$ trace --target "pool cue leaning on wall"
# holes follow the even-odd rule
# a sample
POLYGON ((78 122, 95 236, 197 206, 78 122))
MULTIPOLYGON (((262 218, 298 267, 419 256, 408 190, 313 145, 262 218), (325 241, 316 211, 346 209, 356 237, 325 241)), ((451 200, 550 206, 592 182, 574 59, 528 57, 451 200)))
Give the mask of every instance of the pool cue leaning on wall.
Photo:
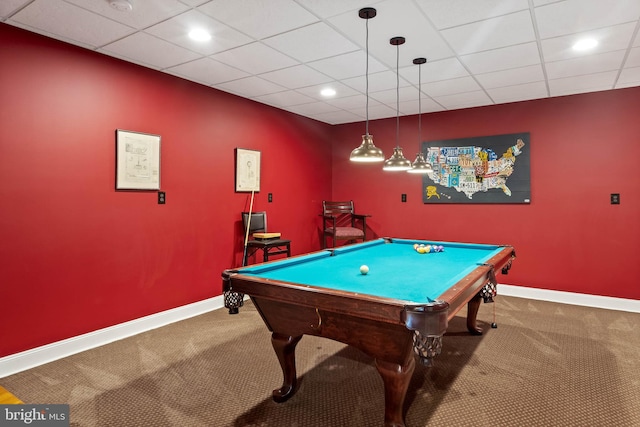
POLYGON ((253 207, 254 196, 255 190, 252 190, 251 195, 250 208, 249 210, 248 217, 245 234, 244 244, 244 248, 242 266, 245 266, 246 262, 247 255, 247 251, 248 237, 251 227, 252 205, 253 207))

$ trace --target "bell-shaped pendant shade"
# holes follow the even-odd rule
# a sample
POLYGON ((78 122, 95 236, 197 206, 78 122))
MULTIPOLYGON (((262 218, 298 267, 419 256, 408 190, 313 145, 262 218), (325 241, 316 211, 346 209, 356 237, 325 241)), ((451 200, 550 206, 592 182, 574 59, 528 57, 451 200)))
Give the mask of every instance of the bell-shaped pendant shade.
POLYGON ((403 156, 403 152, 401 147, 396 147, 391 157, 385 161, 383 166, 383 170, 388 171, 405 171, 411 169, 411 162, 403 156))
POLYGON ((411 164, 411 169, 407 170, 408 173, 425 174, 433 172, 431 165, 426 161, 422 152, 419 152, 416 157, 415 161, 411 164))
POLYGON ((384 155, 381 149, 374 145, 372 135, 366 134, 362 136, 362 141, 361 145, 352 151, 350 155, 350 160, 356 162, 380 162, 384 161, 384 155))

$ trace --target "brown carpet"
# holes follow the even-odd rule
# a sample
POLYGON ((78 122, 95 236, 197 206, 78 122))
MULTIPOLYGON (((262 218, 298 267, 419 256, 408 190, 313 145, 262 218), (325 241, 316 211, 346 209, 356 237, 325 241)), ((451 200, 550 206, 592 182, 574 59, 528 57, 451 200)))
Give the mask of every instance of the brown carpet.
MULTIPOLYGON (((181 426, 339 427, 383 426, 384 410, 382 382, 370 358, 355 349, 327 339, 305 336, 297 346, 298 374, 303 377, 297 394, 289 401, 278 405, 271 400, 271 390, 281 385, 282 375, 270 342, 270 334, 250 302, 234 317, 221 309, 0 379, 0 384, 26 403, 70 403, 71 426, 138 427, 181 426)), ((480 337, 467 335, 463 317, 454 318, 444 339, 444 350, 431 369, 417 364, 407 397, 407 426, 617 426, 640 426, 640 314, 605 310, 500 296, 496 304, 498 329, 488 328, 493 316, 492 305, 482 305, 478 316, 487 333, 480 337)))

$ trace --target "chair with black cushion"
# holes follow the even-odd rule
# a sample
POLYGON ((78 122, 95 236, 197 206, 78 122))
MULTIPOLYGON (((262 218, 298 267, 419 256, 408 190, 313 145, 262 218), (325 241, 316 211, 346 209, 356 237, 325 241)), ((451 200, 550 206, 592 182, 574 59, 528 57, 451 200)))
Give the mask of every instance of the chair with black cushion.
POLYGON ((257 252, 261 250, 263 254, 263 262, 268 261, 270 256, 284 254, 288 257, 290 256, 290 240, 280 238, 282 233, 269 233, 267 227, 267 213, 263 211, 261 212, 252 212, 250 218, 250 225, 248 224, 249 220, 249 212, 242 212, 243 223, 245 232, 249 232, 246 249, 244 253, 243 265, 247 265, 248 258, 257 252))
POLYGON ((338 241, 347 241, 347 243, 352 243, 361 240, 366 241, 366 218, 371 215, 356 214, 353 201, 323 201, 323 248, 327 248, 327 241, 330 237, 334 248, 338 241))

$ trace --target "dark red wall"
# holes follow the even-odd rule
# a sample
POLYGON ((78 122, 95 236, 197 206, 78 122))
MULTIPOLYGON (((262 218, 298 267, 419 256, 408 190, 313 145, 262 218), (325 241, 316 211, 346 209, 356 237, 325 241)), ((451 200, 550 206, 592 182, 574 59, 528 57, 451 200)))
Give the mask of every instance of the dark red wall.
MULTIPOLYGON (((333 174, 333 198, 355 199, 358 212, 373 214, 368 223, 376 235, 474 242, 507 243, 515 246, 518 257, 510 274, 499 278, 500 282, 530 287, 633 299, 640 299, 640 156, 640 87, 611 91, 423 115, 422 134, 425 141, 526 132, 530 132, 531 186, 531 204, 483 205, 461 204, 423 205, 421 194, 421 177, 403 172, 383 172, 380 165, 349 163, 349 152, 360 144, 364 127, 362 123, 334 127, 333 174), (621 193, 621 205, 610 205, 610 193, 621 193), (408 203, 401 203, 401 193, 407 193, 408 203)), ((370 122, 370 131, 376 144, 389 156, 395 144, 396 118, 370 122)), ((417 116, 400 118, 400 143, 407 157, 413 160, 419 148, 417 116)))
POLYGON ((1 328, 0 357, 221 294, 221 270, 241 264, 243 237, 239 212, 249 208, 249 194, 234 192, 234 149, 238 147, 262 150, 262 191, 255 196, 254 210, 268 210, 270 229, 291 238, 294 255, 319 249, 316 225, 322 199, 331 197, 331 161, 330 126, 96 53, 0 24, 0 311, 9 326, 1 328), (161 188, 166 192, 167 205, 158 205, 156 192, 115 192, 115 132, 117 128, 161 135, 161 188), (273 203, 267 203, 268 192, 273 193, 273 203))

